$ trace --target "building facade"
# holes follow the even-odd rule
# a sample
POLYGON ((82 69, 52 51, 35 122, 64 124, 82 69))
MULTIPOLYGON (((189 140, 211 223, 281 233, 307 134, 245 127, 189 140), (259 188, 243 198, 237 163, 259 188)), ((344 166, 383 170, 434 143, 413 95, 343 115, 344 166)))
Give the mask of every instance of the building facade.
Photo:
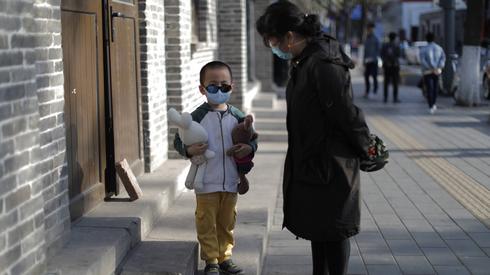
POLYGON ((255 33, 255 15, 263 12, 269 1, 249 0, 83 0, 0 0, 0 269, 2 274, 38 274, 43 272, 47 258, 55 254, 69 239, 71 223, 92 209, 106 197, 116 195, 119 187, 115 174, 115 163, 123 159, 127 160, 136 174, 149 173, 161 166, 167 159, 178 157, 172 148, 173 130, 168 127, 166 114, 169 107, 173 107, 180 111, 191 111, 205 100, 198 91, 200 67, 209 61, 217 59, 230 63, 233 71, 235 86, 231 103, 246 111, 250 110, 251 100, 263 84, 264 91, 271 91, 272 67, 272 55, 255 33))

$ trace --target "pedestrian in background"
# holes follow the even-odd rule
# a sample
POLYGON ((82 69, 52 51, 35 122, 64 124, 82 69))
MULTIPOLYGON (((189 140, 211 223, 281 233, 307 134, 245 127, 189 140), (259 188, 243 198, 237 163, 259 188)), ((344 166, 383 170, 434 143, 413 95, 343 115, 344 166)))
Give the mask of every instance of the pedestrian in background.
POLYGON ((395 42, 397 34, 393 32, 389 32, 389 42, 384 43, 381 50, 381 57, 383 62, 384 80, 384 97, 383 99, 384 103, 387 103, 388 97, 388 90, 390 83, 393 85, 393 103, 399 103, 398 94, 398 89, 400 66, 399 62, 400 54, 400 46, 395 42))
POLYGON ((321 26, 318 15, 302 13, 297 6, 287 1, 280 1, 270 5, 256 23, 257 30, 263 38, 265 44, 278 57, 291 61, 290 77, 286 92, 287 112, 288 148, 284 166, 283 187, 283 207, 284 215, 283 226, 295 235, 311 242, 313 275, 342 275, 347 273, 350 249, 349 238, 359 233, 360 217, 360 158, 364 159, 369 156, 371 143, 370 132, 361 110, 353 104, 352 89, 349 70, 354 67, 352 60, 343 52, 341 44, 334 38, 321 32, 321 26))
POLYGON ((378 73, 378 60, 380 53, 380 43, 378 39, 374 33, 374 23, 369 23, 367 27, 367 35, 366 39, 364 43, 364 57, 363 62, 365 69, 364 73, 365 83, 365 93, 364 97, 369 99, 370 87, 370 77, 374 78, 373 79, 373 93, 375 94, 377 93, 378 85, 377 77, 378 73))
POLYGON ((435 37, 433 33, 431 32, 426 34, 426 38, 428 45, 422 48, 420 53, 421 67, 423 75, 423 81, 424 87, 426 91, 429 108, 429 113, 434 114, 437 109, 436 102, 438 92, 439 82, 439 78, 445 65, 445 59, 446 59, 444 51, 441 46, 434 42, 435 37))

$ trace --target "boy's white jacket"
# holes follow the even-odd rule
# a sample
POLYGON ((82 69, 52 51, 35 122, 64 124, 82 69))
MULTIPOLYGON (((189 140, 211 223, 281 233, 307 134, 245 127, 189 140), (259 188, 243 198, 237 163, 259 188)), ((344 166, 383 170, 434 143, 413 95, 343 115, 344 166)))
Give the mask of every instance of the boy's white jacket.
MULTIPOLYGON (((215 157, 208 160, 206 167, 202 189, 195 189, 195 193, 230 192, 237 192, 237 187, 239 180, 236 164, 233 157, 226 155, 226 151, 233 146, 232 138, 231 134, 233 129, 236 125, 244 120, 245 116, 240 110, 233 106, 229 105, 227 109, 222 115, 220 111, 214 111, 209 104, 204 103, 191 113, 193 120, 201 124, 206 130, 208 134, 208 149, 216 153, 215 157)), ((186 151, 186 147, 192 144, 183 144, 177 132, 174 141, 174 147, 182 156, 187 157, 186 151)), ((249 143, 252 147, 255 152, 257 148, 256 139, 249 143)))

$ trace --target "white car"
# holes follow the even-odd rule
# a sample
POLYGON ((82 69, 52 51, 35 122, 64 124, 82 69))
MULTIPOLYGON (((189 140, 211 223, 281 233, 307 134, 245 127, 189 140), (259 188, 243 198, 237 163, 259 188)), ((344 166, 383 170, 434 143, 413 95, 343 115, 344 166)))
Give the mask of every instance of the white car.
POLYGON ((426 41, 415 41, 411 46, 405 49, 405 56, 408 63, 409 64, 417 65, 420 64, 420 49, 428 44, 426 41))

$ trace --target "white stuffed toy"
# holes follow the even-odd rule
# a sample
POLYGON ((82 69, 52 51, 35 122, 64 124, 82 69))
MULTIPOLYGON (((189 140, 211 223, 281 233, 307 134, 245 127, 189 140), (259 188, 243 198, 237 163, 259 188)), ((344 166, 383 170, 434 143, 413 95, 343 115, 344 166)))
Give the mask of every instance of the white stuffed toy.
MULTIPOLYGON (((168 109, 168 117, 170 124, 179 127, 179 135, 183 143, 188 146, 198 143, 207 143, 208 139, 208 135, 205 129, 198 123, 193 120, 191 114, 184 112, 180 114, 173 108, 168 109)), ((199 156, 193 156, 191 159, 191 166, 184 185, 189 189, 203 189, 203 181, 207 160, 212 158, 216 155, 213 151, 207 150, 204 154, 199 156)))

